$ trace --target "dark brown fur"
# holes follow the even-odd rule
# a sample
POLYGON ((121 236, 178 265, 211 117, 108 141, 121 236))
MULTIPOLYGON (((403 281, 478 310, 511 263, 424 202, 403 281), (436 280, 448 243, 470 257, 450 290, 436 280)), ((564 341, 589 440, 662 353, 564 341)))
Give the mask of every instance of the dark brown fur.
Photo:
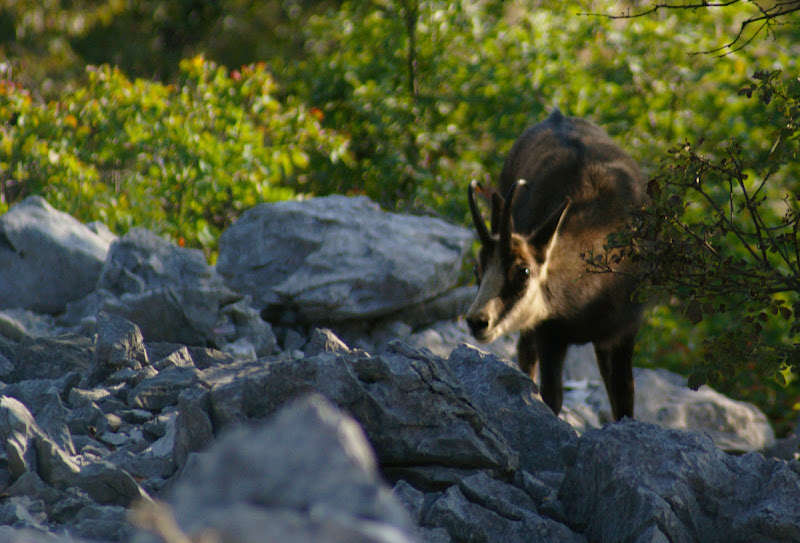
POLYGON ((493 339, 492 330, 514 331, 515 327, 503 321, 512 314, 510 321, 522 323, 524 310, 515 307, 526 301, 536 306, 536 323, 521 326, 517 353, 520 367, 533 376, 538 361, 543 400, 558 414, 563 398, 562 372, 567 347, 572 344, 593 343, 615 419, 633 415, 633 396, 632 353, 642 307, 631 300, 634 287, 629 262, 623 261, 616 273, 588 273, 582 253, 601 251, 608 235, 625 227, 631 208, 645 204, 644 176, 637 164, 598 127, 584 120, 564 117, 557 109, 546 120, 523 133, 512 148, 500 176, 499 192, 507 198, 493 197, 492 233, 483 235, 478 269, 498 274, 481 291, 467 315, 467 321, 478 339, 493 339), (511 215, 505 241, 500 216, 512 204, 511 215), (524 179, 527 184, 514 187, 518 179, 524 179))

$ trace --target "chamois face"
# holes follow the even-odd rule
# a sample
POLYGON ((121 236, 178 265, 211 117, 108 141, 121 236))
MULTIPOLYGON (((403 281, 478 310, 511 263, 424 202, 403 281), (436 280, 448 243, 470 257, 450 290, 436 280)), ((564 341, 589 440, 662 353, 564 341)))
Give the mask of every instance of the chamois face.
POLYGON ((493 239, 491 245, 482 247, 476 267, 476 274, 480 287, 476 298, 466 315, 467 322, 475 338, 481 342, 491 342, 506 333, 532 328, 546 317, 548 312, 543 286, 547 279, 547 267, 541 255, 537 255, 535 249, 529 245, 528 240, 518 234, 512 234, 507 254, 503 249, 499 239, 493 239))
POLYGON ((490 342, 505 333, 533 328, 548 317, 549 311, 547 300, 547 268, 558 237, 558 232, 569 207, 569 200, 564 201, 531 235, 525 236, 513 232, 512 210, 518 191, 527 185, 524 180, 518 180, 511 188, 505 199, 496 194, 492 197, 492 233, 487 229, 474 198, 474 193, 479 185, 474 181, 469 185, 468 198, 473 219, 482 247, 476 269, 476 275, 480 284, 478 295, 466 315, 467 322, 477 341, 490 342))

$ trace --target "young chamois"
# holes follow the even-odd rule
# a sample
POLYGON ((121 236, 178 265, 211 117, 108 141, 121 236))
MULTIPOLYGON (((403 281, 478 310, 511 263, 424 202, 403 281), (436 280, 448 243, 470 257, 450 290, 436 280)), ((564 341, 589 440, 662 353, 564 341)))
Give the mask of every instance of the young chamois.
POLYGON ((565 117, 556 109, 546 120, 525 131, 514 144, 501 173, 498 192, 492 192, 491 232, 487 227, 475 202, 476 181, 470 183, 467 197, 481 246, 476 270, 480 290, 465 318, 476 340, 487 343, 508 332, 521 331, 517 349, 519 367, 533 377, 538 360, 542 400, 558 415, 563 401, 562 372, 568 345, 592 342, 615 420, 634 415, 634 389, 632 355, 642 307, 631 299, 635 284, 630 273, 632 264, 624 259, 612 273, 589 273, 584 254, 602 254, 608 234, 624 229, 631 209, 646 202, 643 173, 634 161, 600 128, 582 119, 565 117))

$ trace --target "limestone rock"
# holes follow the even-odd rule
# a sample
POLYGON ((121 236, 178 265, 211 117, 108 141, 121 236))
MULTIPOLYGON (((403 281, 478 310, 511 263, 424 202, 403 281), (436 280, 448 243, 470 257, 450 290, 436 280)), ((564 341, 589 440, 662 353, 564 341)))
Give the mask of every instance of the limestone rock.
POLYGON ((230 287, 242 293, 251 295, 258 306, 264 307, 269 321, 278 322, 291 310, 302 320, 318 323, 327 323, 358 318, 372 318, 389 314, 441 295, 455 286, 462 260, 473 238, 472 231, 450 225, 438 219, 386 213, 365 197, 349 198, 337 195, 301 201, 287 201, 261 205, 247 211, 220 236, 217 269, 230 287))
POLYGON ((0 308, 24 308, 54 314, 63 311, 67 302, 82 298, 95 289, 109 246, 109 242, 69 215, 56 210, 39 196, 30 196, 15 206, 0 218, 0 308))

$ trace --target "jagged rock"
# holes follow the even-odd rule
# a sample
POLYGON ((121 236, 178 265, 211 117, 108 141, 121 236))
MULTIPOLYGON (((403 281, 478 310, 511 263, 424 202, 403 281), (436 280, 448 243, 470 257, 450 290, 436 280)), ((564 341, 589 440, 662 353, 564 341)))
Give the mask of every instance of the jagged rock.
POLYGON ((94 344, 92 340, 84 336, 69 334, 65 334, 52 338, 27 336, 15 346, 13 355, 9 357, 14 366, 14 370, 9 375, 8 382, 14 382, 32 379, 59 379, 71 372, 76 372, 81 375, 87 375, 91 369, 94 358, 94 344))
POLYGON ((349 198, 337 195, 301 201, 287 201, 261 205, 247 211, 220 236, 217 269, 230 287, 242 293, 251 295, 258 306, 266 308, 267 320, 286 323, 289 312, 295 312, 301 320, 324 323, 353 319, 372 318, 392 313, 438 296, 455 286, 462 260, 473 238, 472 231, 450 225, 438 219, 386 213, 365 197, 349 198))
POLYGON ((551 410, 542 401, 535 384, 513 364, 463 344, 452 353, 446 362, 461 382, 471 399, 487 417, 490 423, 519 454, 520 467, 534 473, 543 470, 550 471, 562 469, 565 450, 574 449, 577 436, 571 427, 553 416, 551 410))
POLYGON ((74 384, 79 377, 75 374, 69 374, 60 380, 28 380, 13 384, 3 389, 2 393, 7 396, 15 398, 24 404, 31 412, 38 426, 61 448, 70 454, 74 454, 75 452, 67 422, 67 414, 61 399, 66 383, 74 384))
POLYGON ((75 515, 69 525, 69 533, 95 541, 121 541, 127 538, 132 532, 132 528, 127 520, 127 509, 121 506, 88 504, 75 515))
POLYGON ((99 382, 122 368, 141 369, 142 365, 147 365, 149 361, 144 345, 143 337, 138 326, 122 317, 102 311, 97 314, 96 366, 93 372, 93 382, 99 382))
POLYGON ((205 371, 201 380, 210 387, 211 415, 216 430, 239 421, 267 416, 288 400, 310 390, 316 391, 346 410, 363 424, 385 470, 415 466, 426 468, 441 466, 445 469, 487 469, 502 473, 514 472, 518 464, 517 455, 475 407, 448 366, 440 359, 400 343, 393 343, 385 354, 375 357, 357 351, 352 353, 326 352, 299 360, 262 359, 254 363, 242 363, 205 371))
POLYGON ((40 500, 31 498, 27 496, 14 496, 3 500, 0 504, 0 525, 12 526, 16 528, 27 528, 45 531, 47 519, 44 503, 40 500))
POLYGON ((654 425, 627 420, 596 430, 591 430, 579 439, 576 457, 568 467, 559 494, 571 526, 591 540, 599 542, 638 541, 710 541, 743 542, 800 541, 800 475, 800 464, 768 459, 754 453, 738 457, 728 455, 719 450, 708 436, 673 430, 666 430, 654 425))
POLYGON ((204 389, 192 389, 181 392, 178 403, 178 414, 175 424, 175 440, 172 457, 176 468, 183 467, 190 453, 200 451, 210 444, 213 438, 213 428, 208 414, 210 407, 210 396, 208 391, 204 389))
MULTIPOLYGON (((708 433, 719 447, 730 452, 747 452, 769 448, 776 440, 765 415, 754 405, 729 399, 705 385, 695 392, 689 389, 685 378, 663 369, 634 368, 636 386, 635 395, 635 419, 655 423, 668 428, 690 430, 708 433)), ((580 434, 612 420, 610 405, 598 370, 592 344, 573 346, 568 350, 564 369, 565 398, 560 418, 568 423, 580 434)), ((446 357, 461 343, 475 345, 464 320, 438 323, 411 336, 409 342, 446 357)), ((492 353, 505 360, 516 360, 516 333, 501 338, 490 344, 479 344, 478 348, 492 353)))
POLYGON ((475 495, 482 503, 475 503, 466 497, 459 486, 452 486, 430 506, 423 518, 423 525, 445 527, 454 541, 494 541, 506 543, 529 542, 535 533, 535 540, 543 542, 586 543, 585 539, 565 526, 540 515, 534 511, 521 510, 500 496, 475 495), (506 515, 509 510, 515 511, 511 516, 506 515))
POLYGON ((100 300, 100 308, 123 317, 137 324, 147 341, 172 341, 187 344, 204 344, 212 338, 220 307, 235 301, 239 296, 227 289, 212 267, 208 266, 201 251, 179 247, 145 229, 134 228, 111 245, 97 286, 111 295, 100 300))
POLYGON ((305 347, 305 355, 311 357, 323 352, 336 352, 349 353, 351 349, 342 341, 329 329, 323 329, 315 328, 312 332, 309 340, 305 347))
POLYGON ((81 467, 76 481, 68 486, 77 486, 85 491, 99 504, 128 506, 136 500, 141 499, 148 499, 147 495, 127 472, 112 463, 105 460, 98 460, 81 467))
POLYGON ((36 452, 33 438, 37 430, 35 420, 27 408, 20 401, 3 395, 0 399, 0 439, 7 458, 8 469, 13 479, 17 479, 28 471, 35 471, 37 466, 36 452))
POLYGON ((145 379, 133 388, 128 395, 128 403, 131 407, 145 409, 156 413, 165 407, 177 404, 182 391, 194 387, 199 381, 198 370, 192 366, 190 367, 171 367, 159 372, 155 376, 145 379))
POLYGON ((245 296, 243 299, 224 307, 220 310, 219 319, 214 329, 216 335, 214 343, 225 351, 230 352, 225 346, 232 344, 245 342, 251 346, 255 355, 253 359, 260 356, 266 356, 273 353, 278 344, 270 324, 261 318, 260 311, 252 306, 252 300, 251 296, 245 296))
POLYGON ((278 541, 293 543, 302 541, 351 542, 413 542, 413 526, 405 513, 379 478, 374 455, 359 425, 317 395, 297 400, 257 428, 240 428, 225 435, 195 462, 188 464, 172 493, 171 503, 178 521, 185 532, 195 533, 204 528, 213 528, 225 540, 244 542, 278 541))
POLYGON ((54 314, 63 311, 67 302, 84 297, 95 289, 109 246, 108 240, 96 234, 68 214, 57 211, 39 196, 30 196, 0 217, 0 308, 24 308, 54 314))

